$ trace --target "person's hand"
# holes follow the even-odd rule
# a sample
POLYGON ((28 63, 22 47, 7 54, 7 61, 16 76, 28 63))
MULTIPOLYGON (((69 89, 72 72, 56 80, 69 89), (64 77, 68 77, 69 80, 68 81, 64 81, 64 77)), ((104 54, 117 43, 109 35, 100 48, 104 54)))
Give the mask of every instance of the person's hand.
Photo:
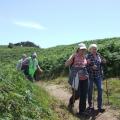
POLYGON ((106 59, 102 59, 102 63, 106 64, 105 63, 107 62, 106 59))
POLYGON ((95 65, 94 64, 92 68, 94 69, 92 70, 97 70, 97 66, 95 65))
POLYGON ((38 73, 43 73, 43 71, 40 67, 39 64, 37 70, 40 72, 38 73))
POLYGON ((43 73, 43 70, 41 69, 40 68, 40 72, 43 73))
POLYGON ((73 53, 72 58, 74 58, 76 54, 77 53, 73 53))
POLYGON ((80 78, 80 80, 86 80, 88 78, 85 76, 81 75, 80 78))
POLYGON ((91 63, 90 59, 88 59, 87 62, 89 65, 91 63))

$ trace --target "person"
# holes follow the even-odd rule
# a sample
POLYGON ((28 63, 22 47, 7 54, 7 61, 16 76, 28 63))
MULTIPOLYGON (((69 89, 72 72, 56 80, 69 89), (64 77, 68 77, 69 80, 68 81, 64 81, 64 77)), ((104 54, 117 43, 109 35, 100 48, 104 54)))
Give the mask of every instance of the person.
POLYGON ((37 56, 36 52, 35 52, 30 56, 32 57, 27 57, 23 62, 22 60, 22 65, 21 69, 25 71, 24 72, 25 75, 29 80, 33 82, 35 80, 39 80, 40 78, 40 76, 43 71, 40 67, 38 63, 37 56))
POLYGON ((100 112, 104 112, 105 110, 106 109, 102 109, 102 86, 103 74, 102 65, 107 62, 106 61, 105 59, 102 59, 101 55, 97 52, 98 48, 96 44, 91 44, 89 47, 89 53, 87 55, 88 71, 89 75, 89 82, 88 97, 88 103, 89 107, 88 108, 89 110, 93 110, 94 108, 93 104, 92 95, 94 84, 94 82, 97 87, 98 94, 97 101, 98 105, 97 103, 98 111, 100 112))
POLYGON ((16 67, 16 68, 18 71, 22 71, 23 69, 22 68, 22 64, 25 60, 27 57, 27 55, 26 54, 22 54, 22 58, 19 60, 18 61, 16 67))
POLYGON ((68 107, 70 111, 71 111, 74 106, 75 100, 79 99, 79 113, 77 114, 82 115, 85 113, 86 107, 86 102, 88 87, 88 76, 89 78, 88 73, 86 68, 87 62, 87 61, 85 57, 85 52, 87 48, 86 47, 84 43, 79 43, 81 44, 78 44, 77 50, 74 54, 73 53, 70 57, 65 63, 65 66, 70 66, 70 75, 69 84, 71 85, 72 89, 72 96, 70 97, 68 107))
POLYGON ((38 64, 37 55, 35 51, 31 56, 32 57, 28 57, 24 63, 27 63, 28 65, 28 76, 27 76, 29 80, 33 82, 34 80, 34 76, 35 72, 39 66, 38 64))

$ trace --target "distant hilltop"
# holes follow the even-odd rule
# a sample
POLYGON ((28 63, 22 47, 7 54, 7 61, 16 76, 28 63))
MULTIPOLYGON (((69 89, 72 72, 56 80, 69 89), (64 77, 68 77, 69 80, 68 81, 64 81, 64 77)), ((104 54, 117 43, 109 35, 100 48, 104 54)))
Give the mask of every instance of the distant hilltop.
POLYGON ((41 48, 32 42, 28 41, 25 42, 21 42, 13 44, 14 43, 9 43, 8 47, 11 48, 13 48, 15 46, 26 47, 30 47, 41 48))

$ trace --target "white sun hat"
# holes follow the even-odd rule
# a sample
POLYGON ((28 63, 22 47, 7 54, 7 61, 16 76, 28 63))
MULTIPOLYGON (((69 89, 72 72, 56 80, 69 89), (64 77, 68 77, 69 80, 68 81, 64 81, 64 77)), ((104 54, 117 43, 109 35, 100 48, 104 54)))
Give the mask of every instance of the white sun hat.
POLYGON ((80 43, 79 45, 78 43, 78 48, 81 49, 87 49, 85 44, 84 43, 80 43))
POLYGON ((37 53, 35 52, 31 55, 37 57, 37 53))
POLYGON ((98 48, 96 44, 90 44, 90 45, 88 49, 90 52, 91 48, 96 48, 98 51, 98 48))
POLYGON ((26 54, 22 54, 22 58, 26 58, 28 56, 26 54))

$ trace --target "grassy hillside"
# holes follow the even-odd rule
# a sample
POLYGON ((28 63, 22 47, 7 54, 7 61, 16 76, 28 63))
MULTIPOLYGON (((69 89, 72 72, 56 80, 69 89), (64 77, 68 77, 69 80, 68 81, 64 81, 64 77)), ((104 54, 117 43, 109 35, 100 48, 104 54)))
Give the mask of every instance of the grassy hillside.
POLYGON ((35 86, 33 84, 26 80, 23 74, 19 73, 10 65, 1 64, 0 67, 0 119, 7 120, 29 120, 33 120, 31 119, 38 120, 55 120, 57 119, 57 115, 55 113, 51 108, 55 102, 55 100, 47 94, 47 92, 42 89, 35 86))
POLYGON ((26 79, 24 75, 16 70, 16 64, 17 60, 21 57, 21 54, 25 52, 26 53, 30 55, 30 54, 32 51, 36 51, 39 49, 29 48, 22 48, 24 49, 17 48, 13 49, 9 49, 5 47, 0 47, 0 120, 44 120, 59 120, 57 112, 55 112, 54 108, 56 104, 56 100, 51 97, 46 91, 41 88, 34 85, 26 79))
MULTIPOLYGON (((20 58, 23 53, 25 53, 29 56, 30 56, 32 52, 36 51, 38 55, 39 63, 43 70, 44 70, 44 74, 43 74, 42 78, 50 79, 57 77, 61 75, 65 75, 68 74, 68 68, 67 70, 64 66, 64 63, 75 50, 76 44, 72 44, 74 45, 64 45, 50 48, 46 49, 32 48, 18 47, 11 49, 3 47, 0 47, 0 53, 2 57, 0 59, 1 61, 8 62, 16 64, 17 60, 20 58)), ((105 57, 107 61, 107 64, 105 68, 105 76, 108 77, 113 77, 120 76, 120 69, 119 71, 120 65, 120 38, 112 38, 110 39, 105 39, 97 40, 85 41, 85 43, 87 46, 87 47, 92 43, 97 43, 99 48, 99 53, 100 51, 101 55, 105 57)))
MULTIPOLYGON (((42 79, 51 79, 68 74, 68 69, 64 67, 64 63, 68 58, 71 53, 75 51, 74 47, 75 48, 76 44, 72 44, 74 45, 67 45, 54 47, 46 49, 35 48, 23 47, 15 47, 11 49, 4 46, 0 46, 0 109, 0 119, 7 120, 7 119, 12 120, 14 119, 17 120, 19 119, 24 120, 32 119, 37 120, 41 119, 46 120, 57 120, 58 118, 53 106, 55 105, 56 101, 51 97, 41 88, 39 88, 35 86, 28 81, 26 79, 21 73, 17 72, 15 67, 17 62, 21 57, 22 54, 25 53, 29 56, 35 51, 37 52, 38 56, 39 63, 42 68, 44 71, 43 76, 42 74, 42 79)), ((108 77, 113 77, 120 76, 120 69, 119 71, 120 65, 120 38, 110 38, 112 39, 107 39, 91 41, 85 41, 85 42, 87 46, 92 43, 97 43, 100 49, 100 53, 108 60, 107 64, 106 75, 108 77)), ((116 85, 112 87, 115 91, 114 87, 119 84, 116 83, 118 82, 114 82, 110 84, 116 85)), ((119 98, 118 94, 119 90, 117 89, 115 94, 113 94, 119 98)), ((111 104, 113 100, 114 102, 114 97, 111 97, 111 104)), ((115 104, 118 105, 119 101, 115 104)), ((111 92, 112 94, 112 89, 111 92)))
MULTIPOLYGON (((74 51, 75 53, 76 44, 72 44, 74 45, 61 46, 50 48, 45 50, 40 56, 41 60, 40 59, 40 63, 42 67, 45 71, 45 73, 46 73, 44 77, 46 76, 49 77, 54 77, 52 78, 59 76, 61 73, 61 75, 65 75, 68 74, 68 68, 67 70, 64 66, 64 63, 69 57, 74 51)), ((120 76, 120 70, 119 72, 120 64, 120 38, 112 38, 110 39, 105 39, 99 40, 87 41, 83 42, 87 45, 87 47, 92 43, 97 43, 98 47, 99 47, 99 51, 103 57, 105 57, 107 61, 107 64, 105 68, 105 76, 107 77, 111 77, 120 76)))
POLYGON ((12 49, 8 48, 5 46, 0 46, 0 119, 3 120, 28 120, 55 120, 63 118, 62 114, 66 115, 63 117, 66 118, 70 118, 71 120, 75 118, 69 113, 69 112, 62 108, 57 109, 57 111, 56 112, 56 107, 61 107, 61 103, 60 103, 53 98, 42 88, 36 86, 32 83, 27 80, 26 79, 23 74, 16 71, 16 64, 18 59, 20 59, 22 54, 25 53, 29 56, 30 56, 33 51, 36 51, 38 54, 38 56, 45 51, 37 48, 25 48, 17 47, 12 49))

